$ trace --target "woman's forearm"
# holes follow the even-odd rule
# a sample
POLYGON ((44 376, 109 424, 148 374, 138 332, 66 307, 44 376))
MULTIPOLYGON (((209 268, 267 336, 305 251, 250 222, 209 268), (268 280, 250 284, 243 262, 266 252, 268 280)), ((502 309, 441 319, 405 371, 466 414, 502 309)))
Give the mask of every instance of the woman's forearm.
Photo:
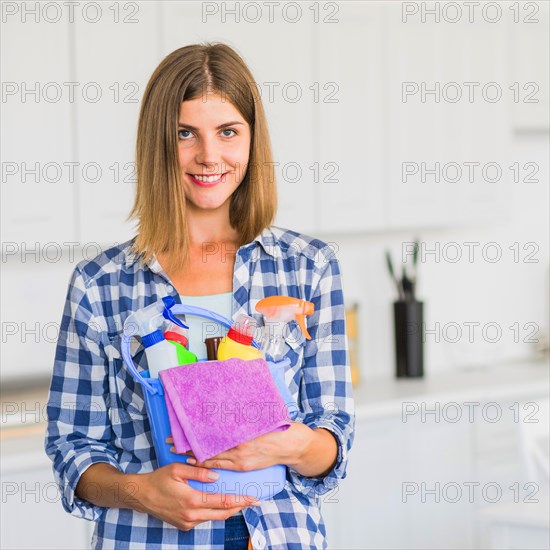
POLYGON ((113 508, 127 508, 142 511, 137 499, 138 485, 133 475, 123 473, 111 465, 106 463, 97 463, 91 465, 82 475, 77 485, 75 492, 76 496, 97 506, 113 508))
POLYGON ((330 431, 323 428, 316 428, 312 429, 303 424, 297 423, 293 425, 300 431, 299 436, 300 443, 298 452, 286 462, 290 466, 296 471, 302 475, 309 477, 321 477, 329 473, 336 463, 338 450, 338 445, 335 438, 330 431))

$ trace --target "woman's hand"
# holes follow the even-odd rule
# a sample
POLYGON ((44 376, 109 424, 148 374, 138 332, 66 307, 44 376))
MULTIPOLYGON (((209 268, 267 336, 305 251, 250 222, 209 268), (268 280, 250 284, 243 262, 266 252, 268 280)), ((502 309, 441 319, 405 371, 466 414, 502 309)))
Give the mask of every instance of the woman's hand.
MULTIPOLYGON (((265 468, 278 464, 293 466, 300 464, 314 434, 313 430, 301 423, 293 422, 287 430, 271 432, 258 437, 219 454, 201 463, 197 463, 196 459, 191 451, 183 454, 193 457, 186 462, 205 468, 213 468, 240 471, 247 471, 265 468)), ((173 439, 169 437, 165 442, 173 444, 173 439)), ((170 451, 176 452, 173 446, 170 451)))
POLYGON ((134 505, 132 507, 138 511, 147 513, 167 522, 181 530, 188 531, 200 523, 212 520, 224 520, 247 507, 254 505, 259 505, 260 501, 252 497, 227 494, 214 494, 195 490, 189 486, 188 480, 195 480, 203 482, 213 482, 208 474, 217 474, 206 469, 181 463, 173 463, 146 474, 140 474, 132 475, 129 483, 137 486, 132 493, 134 505))

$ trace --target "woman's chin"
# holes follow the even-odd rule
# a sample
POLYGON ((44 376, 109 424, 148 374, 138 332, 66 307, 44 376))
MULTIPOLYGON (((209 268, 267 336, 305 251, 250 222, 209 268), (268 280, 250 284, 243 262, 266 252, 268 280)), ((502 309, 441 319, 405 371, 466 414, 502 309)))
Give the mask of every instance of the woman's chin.
POLYGON ((197 211, 214 211, 219 209, 226 204, 228 199, 221 199, 215 200, 209 199, 211 200, 187 201, 188 208, 197 211))

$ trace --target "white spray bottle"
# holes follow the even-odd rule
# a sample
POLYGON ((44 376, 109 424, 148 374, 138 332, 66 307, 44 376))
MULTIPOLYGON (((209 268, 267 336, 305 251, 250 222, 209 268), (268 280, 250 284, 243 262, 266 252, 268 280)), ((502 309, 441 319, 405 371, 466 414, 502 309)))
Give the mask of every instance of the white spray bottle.
POLYGON ((170 322, 186 329, 190 328, 173 315, 171 309, 175 304, 175 300, 172 296, 168 296, 128 316, 124 324, 124 334, 128 336, 140 335, 144 347, 151 378, 158 378, 158 371, 179 365, 176 347, 165 339, 163 328, 170 322))
POLYGON ((259 301, 255 310, 263 314, 265 323, 262 340, 261 351, 269 362, 270 370, 276 385, 283 400, 287 405, 290 419, 294 420, 298 414, 299 408, 291 394, 285 379, 285 372, 290 360, 284 359, 285 344, 284 331, 289 321, 296 320, 307 340, 311 339, 305 324, 305 316, 313 314, 314 310, 314 304, 300 299, 286 296, 270 296, 259 301))
POLYGON ((314 304, 297 298, 286 296, 270 296, 259 301, 256 306, 256 311, 264 315, 265 323, 262 341, 262 350, 267 358, 273 361, 280 361, 284 356, 284 331, 288 323, 293 320, 296 320, 302 332, 308 340, 311 339, 305 323, 305 316, 314 314, 314 304))

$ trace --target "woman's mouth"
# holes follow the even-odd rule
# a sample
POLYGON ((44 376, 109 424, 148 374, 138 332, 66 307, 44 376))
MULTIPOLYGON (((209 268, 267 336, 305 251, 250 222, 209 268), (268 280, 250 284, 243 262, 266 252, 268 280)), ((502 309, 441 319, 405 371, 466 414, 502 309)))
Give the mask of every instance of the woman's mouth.
POLYGON ((188 174, 191 180, 197 185, 201 187, 207 188, 212 187, 223 181, 227 173, 220 174, 212 174, 206 175, 194 174, 188 174))

